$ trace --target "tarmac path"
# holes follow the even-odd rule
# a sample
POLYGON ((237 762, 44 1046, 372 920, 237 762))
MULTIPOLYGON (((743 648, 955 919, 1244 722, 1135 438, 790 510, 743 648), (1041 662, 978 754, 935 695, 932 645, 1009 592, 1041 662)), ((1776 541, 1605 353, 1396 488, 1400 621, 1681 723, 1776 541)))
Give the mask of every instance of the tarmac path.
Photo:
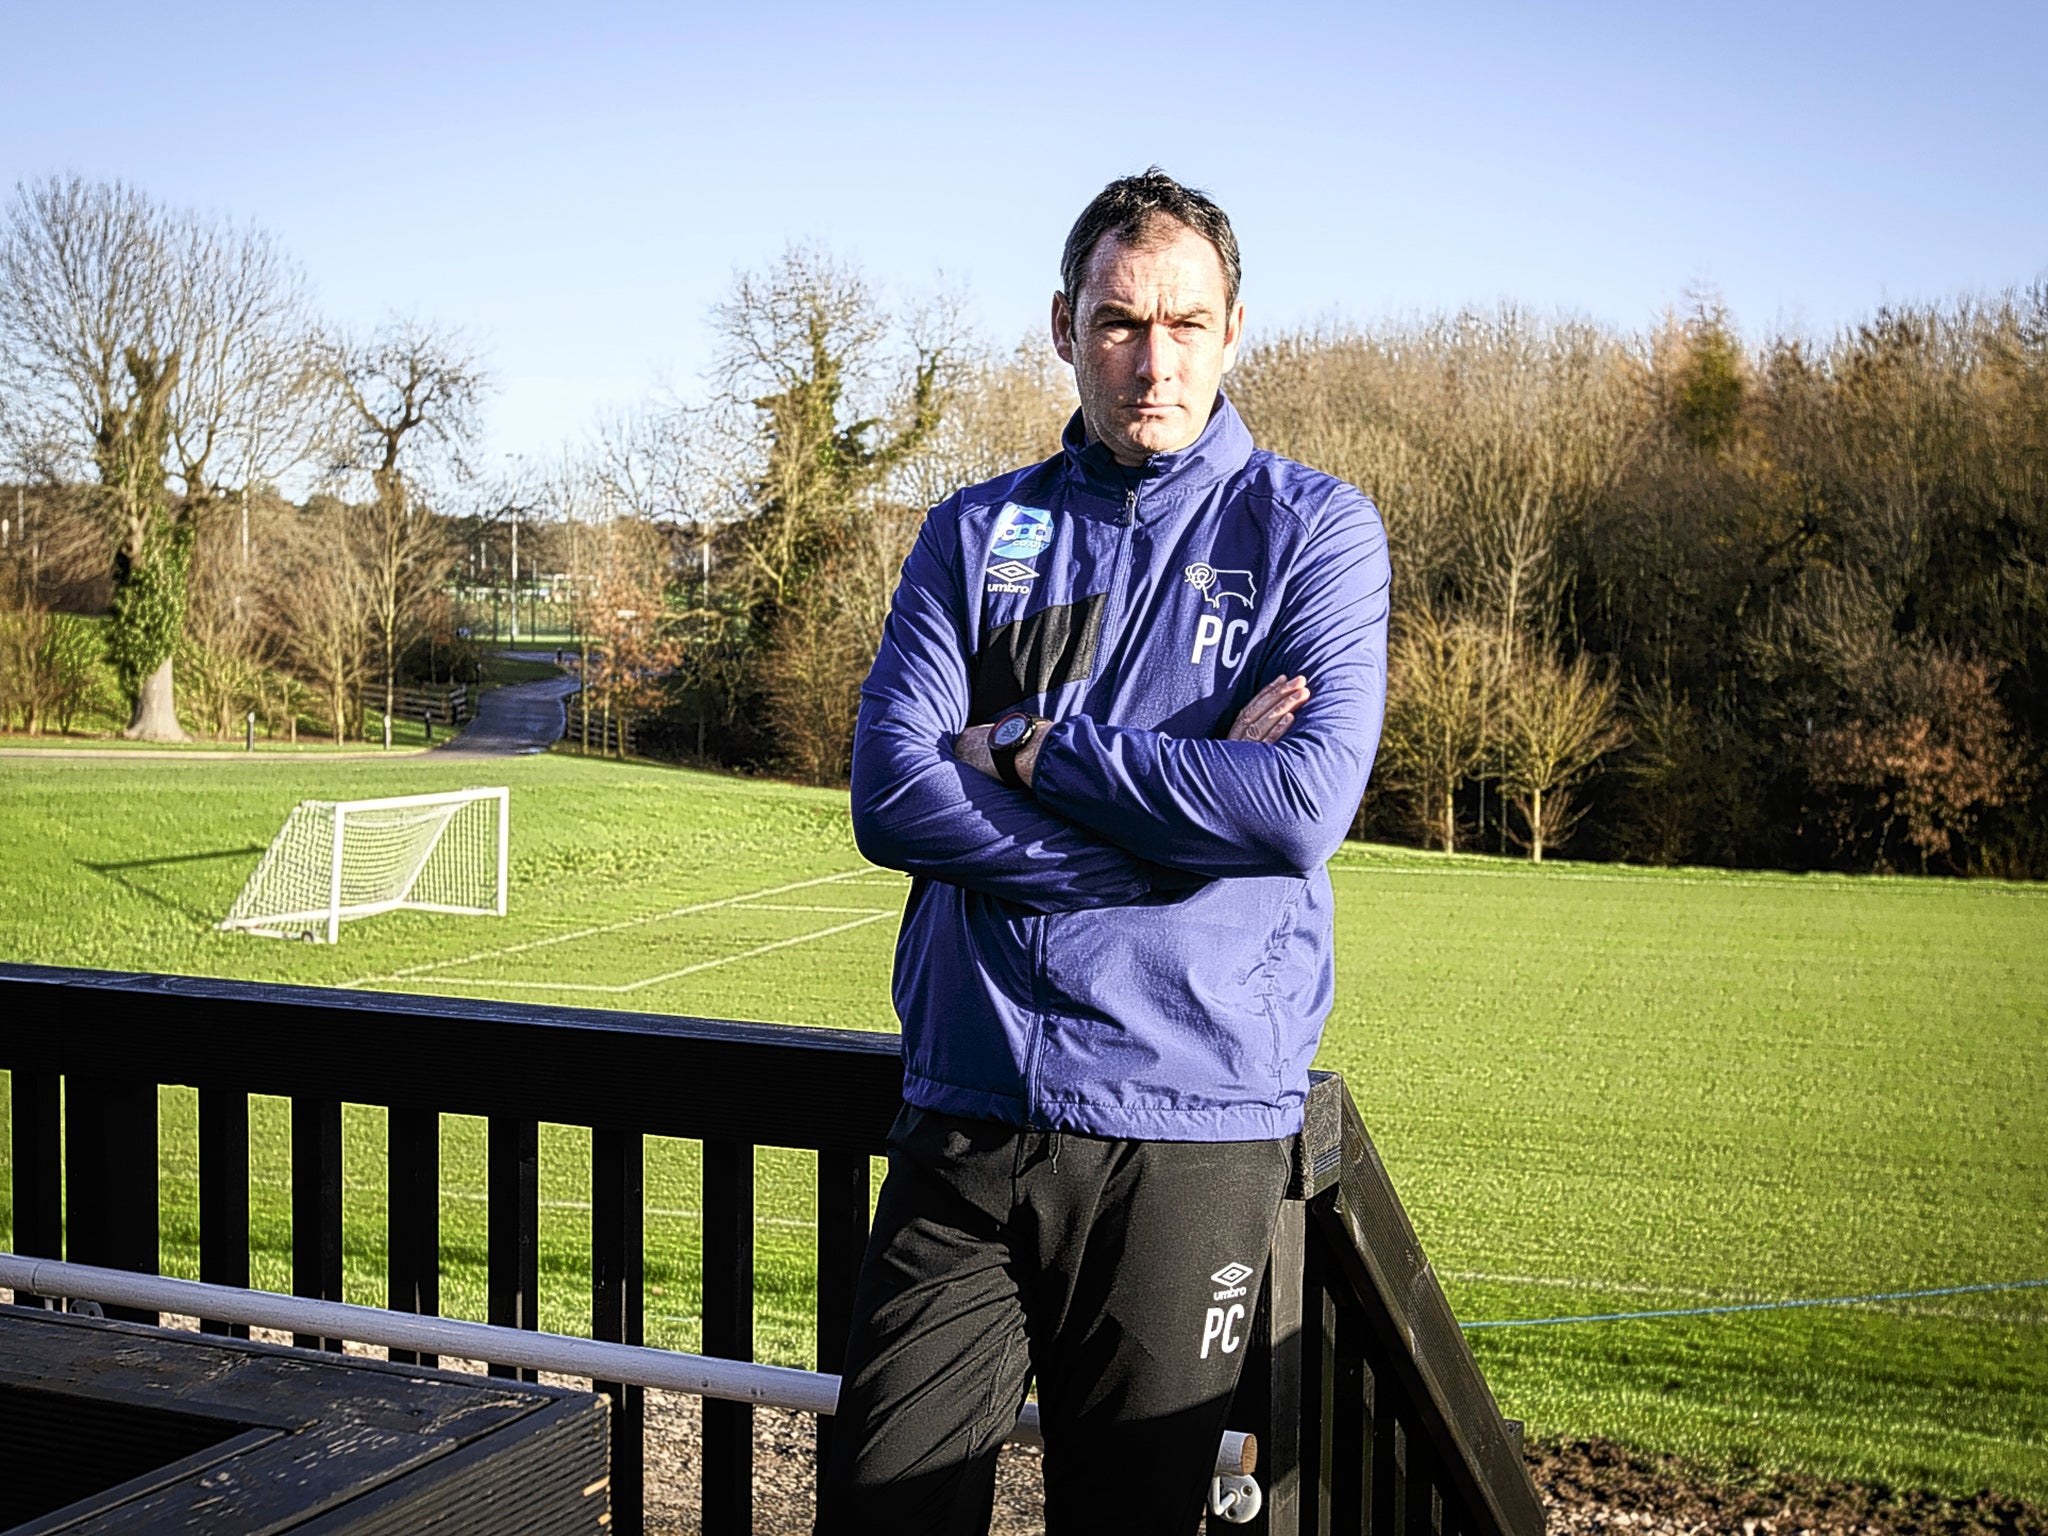
MULTIPOLYGON (((564 700, 578 691, 581 682, 574 676, 566 675, 534 682, 502 685, 481 695, 476 716, 460 734, 438 749, 438 756, 485 757, 541 753, 564 735, 566 724, 564 700)), ((553 652, 506 652, 512 659, 553 662, 553 652)))

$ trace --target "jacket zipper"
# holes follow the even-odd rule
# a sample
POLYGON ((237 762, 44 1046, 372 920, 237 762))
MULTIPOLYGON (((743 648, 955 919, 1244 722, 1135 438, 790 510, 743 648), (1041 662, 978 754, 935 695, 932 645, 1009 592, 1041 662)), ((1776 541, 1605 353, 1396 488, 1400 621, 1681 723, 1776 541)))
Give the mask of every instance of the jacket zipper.
MULTIPOLYGON (((1039 1076, 1047 1024, 1046 1000, 1049 995, 1049 940, 1053 913, 1037 917, 1038 939, 1034 978, 1036 1025, 1026 1068, 1026 1096, 1025 1111, 1027 1124, 1036 1125, 1040 1118, 1039 1076)), ((1118 552, 1108 592, 1110 603, 1117 605, 1113 613, 1105 616, 1104 636, 1116 636, 1122 617, 1122 596, 1129 570, 1131 537, 1139 502, 1138 491, 1134 486, 1127 488, 1124 519, 1118 552)))

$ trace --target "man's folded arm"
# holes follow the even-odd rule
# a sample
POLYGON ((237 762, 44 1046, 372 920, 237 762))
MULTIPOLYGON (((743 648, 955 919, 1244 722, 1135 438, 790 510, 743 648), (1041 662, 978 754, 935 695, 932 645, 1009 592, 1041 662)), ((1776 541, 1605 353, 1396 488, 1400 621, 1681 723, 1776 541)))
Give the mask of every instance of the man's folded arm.
POLYGON ((1341 843, 1362 796, 1377 746, 1384 709, 1389 570, 1383 529, 1371 504, 1348 486, 1321 516, 1298 571, 1282 595, 1283 610, 1262 660, 1261 673, 1306 676, 1310 697, 1282 739, 1271 743, 1171 737, 1154 731, 1104 725, 1082 716, 1063 720, 1049 732, 1034 766, 1033 789, 1040 803, 1113 841, 1141 859, 1201 876, 1222 877, 1303 873, 1325 862, 1341 843))
POLYGON ((958 562, 951 549, 955 526, 949 502, 928 517, 904 569, 874 666, 863 688, 852 764, 852 812, 856 843, 872 862, 1046 911, 1125 903, 1152 892, 1155 876, 1173 885, 1185 883, 1044 806, 953 757, 952 740, 966 726, 970 692, 958 562))

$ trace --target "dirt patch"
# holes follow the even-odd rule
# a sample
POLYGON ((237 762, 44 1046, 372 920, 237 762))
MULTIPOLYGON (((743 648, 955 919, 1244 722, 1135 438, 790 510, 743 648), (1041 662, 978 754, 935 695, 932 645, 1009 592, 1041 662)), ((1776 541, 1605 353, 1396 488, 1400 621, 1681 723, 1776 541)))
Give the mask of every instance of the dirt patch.
POLYGON ((1547 1505, 1552 1536, 1812 1536, 2048 1536, 2048 1508, 1987 1492, 1963 1499, 1786 1473, 1757 1473, 1716 1478, 1675 1457, 1644 1455, 1603 1440, 1571 1440, 1531 1446, 1527 1462, 1547 1505))

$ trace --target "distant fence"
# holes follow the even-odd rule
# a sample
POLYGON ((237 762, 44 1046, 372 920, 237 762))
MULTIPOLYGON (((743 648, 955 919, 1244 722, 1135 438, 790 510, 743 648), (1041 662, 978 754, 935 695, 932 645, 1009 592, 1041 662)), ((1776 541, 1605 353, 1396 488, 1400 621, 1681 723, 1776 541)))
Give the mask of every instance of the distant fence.
POLYGON ((634 745, 633 722, 622 713, 615 713, 604 707, 587 709, 584 695, 579 693, 566 700, 567 727, 564 740, 566 745, 604 755, 624 757, 632 754, 634 745))
MULTIPOLYGON (((473 714, 473 699, 468 685, 455 684, 442 688, 399 687, 391 691, 392 711, 394 719, 425 720, 444 725, 462 725, 473 714)), ((382 684, 372 683, 362 687, 361 700, 365 713, 383 713, 387 701, 382 684)))
MULTIPOLYGON (((642 1344, 646 1135, 702 1140, 702 1346, 705 1354, 744 1362, 754 1355, 756 1145, 815 1150, 817 1365, 835 1372, 846 1346, 870 1209, 870 1165, 900 1104, 900 1040, 890 1035, 495 1002, 0 964, 0 1065, 11 1072, 14 1250, 19 1254, 154 1274, 160 1263, 158 1084, 198 1088, 199 1269, 203 1282, 246 1288, 250 1279, 251 1093, 289 1097, 293 1293, 340 1302, 343 1264, 343 1102, 389 1106, 385 1211, 389 1308, 432 1315, 440 1308, 441 1113, 487 1116, 487 1306, 491 1323, 535 1330, 540 1245, 539 1122, 591 1127, 589 1263, 594 1338, 642 1344)), ((1256 1437, 1264 1506, 1243 1528, 1253 1536, 1344 1531, 1380 1536, 1542 1536, 1544 1512, 1521 1456, 1520 1426, 1502 1419, 1340 1077, 1315 1073, 1229 1424, 1256 1437)), ((750 1531, 753 1519, 751 1408, 737 1401, 703 1403, 701 1519, 707 1536, 750 1531)), ((639 1387, 596 1382, 611 1398, 613 1531, 642 1530, 644 1405, 639 1387)), ((109 1305, 108 1315, 156 1323, 156 1313, 109 1305)), ((300 1335, 301 1346, 339 1351, 342 1339, 300 1335)))

